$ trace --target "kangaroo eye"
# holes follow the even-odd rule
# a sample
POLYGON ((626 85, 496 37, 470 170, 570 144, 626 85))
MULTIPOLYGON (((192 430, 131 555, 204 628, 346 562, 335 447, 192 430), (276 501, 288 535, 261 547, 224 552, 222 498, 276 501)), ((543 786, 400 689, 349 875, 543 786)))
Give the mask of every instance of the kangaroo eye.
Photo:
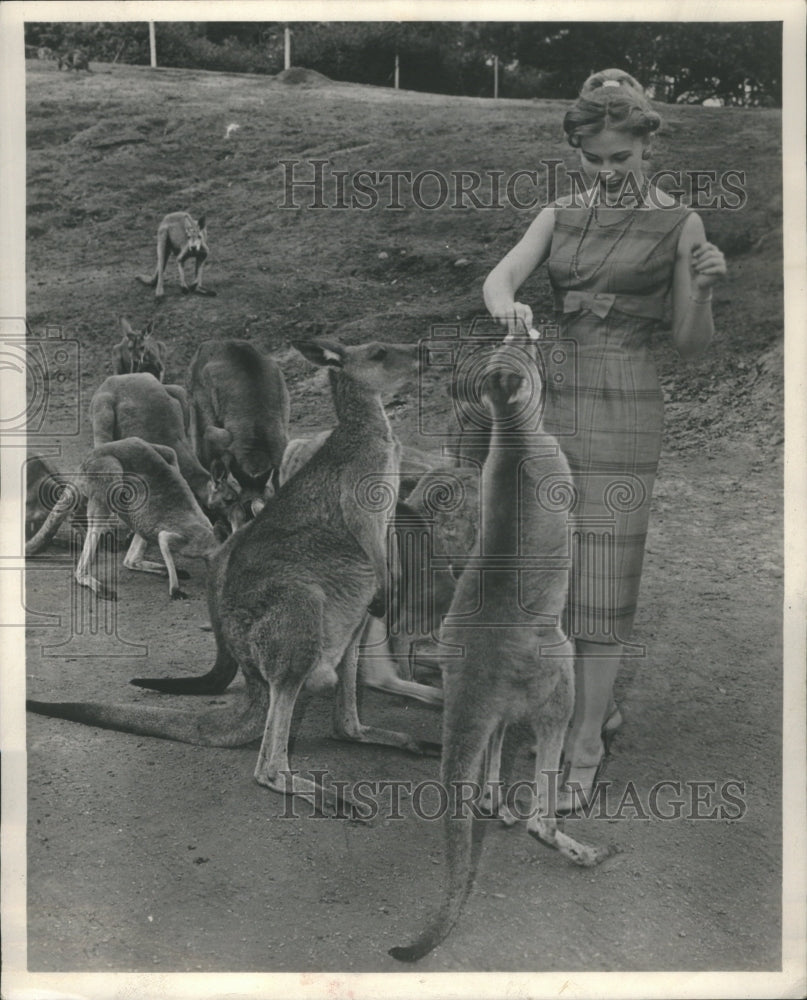
POLYGON ((383 345, 379 345, 379 346, 373 349, 368 356, 370 360, 382 360, 386 357, 387 353, 387 349, 383 345))

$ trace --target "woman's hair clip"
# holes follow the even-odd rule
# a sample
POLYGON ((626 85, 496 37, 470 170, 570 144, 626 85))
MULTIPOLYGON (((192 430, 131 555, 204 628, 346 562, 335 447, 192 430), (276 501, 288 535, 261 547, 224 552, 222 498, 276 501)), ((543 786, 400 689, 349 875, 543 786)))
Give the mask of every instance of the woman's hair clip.
POLYGON ((621 85, 619 81, 610 79, 603 82, 601 86, 604 87, 620 87, 621 85))

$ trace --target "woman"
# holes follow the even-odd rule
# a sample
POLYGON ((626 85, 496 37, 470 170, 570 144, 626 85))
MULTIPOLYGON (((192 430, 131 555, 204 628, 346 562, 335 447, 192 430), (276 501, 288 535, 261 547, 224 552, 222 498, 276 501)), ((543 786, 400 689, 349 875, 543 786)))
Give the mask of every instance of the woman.
POLYGON ((632 628, 642 564, 652 490, 661 447, 663 402, 648 344, 651 333, 660 327, 667 295, 671 297, 673 342, 682 358, 691 358, 706 349, 714 336, 710 289, 727 272, 722 252, 707 240, 700 217, 648 183, 645 173, 650 137, 662 122, 634 78, 619 70, 606 70, 589 77, 563 123, 569 144, 577 149, 589 197, 565 198, 541 211, 522 238, 489 275, 484 286, 485 303, 492 316, 514 333, 533 327, 531 307, 515 300, 517 290, 538 265, 547 263, 561 337, 576 343, 576 377, 573 384, 549 382, 546 388, 545 430, 557 436, 570 464, 577 492, 567 628, 576 645, 576 703, 566 740, 558 812, 570 812, 579 800, 572 786, 579 785, 586 799, 596 784, 608 740, 622 720, 612 697, 614 680, 632 628))

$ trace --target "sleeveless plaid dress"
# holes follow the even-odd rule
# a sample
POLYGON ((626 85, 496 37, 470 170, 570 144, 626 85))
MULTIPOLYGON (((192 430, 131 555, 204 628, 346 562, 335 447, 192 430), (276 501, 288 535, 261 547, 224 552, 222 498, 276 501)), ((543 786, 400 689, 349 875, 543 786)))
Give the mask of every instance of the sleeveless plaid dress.
POLYGON ((570 464, 576 493, 570 514, 572 567, 566 622, 569 637, 603 643, 628 643, 631 634, 641 575, 650 504, 662 442, 663 400, 649 347, 650 335, 660 327, 672 281, 678 237, 690 209, 614 209, 601 222, 591 215, 594 209, 557 207, 548 270, 553 291, 557 334, 575 360, 573 378, 547 378, 544 427, 557 438, 570 464))

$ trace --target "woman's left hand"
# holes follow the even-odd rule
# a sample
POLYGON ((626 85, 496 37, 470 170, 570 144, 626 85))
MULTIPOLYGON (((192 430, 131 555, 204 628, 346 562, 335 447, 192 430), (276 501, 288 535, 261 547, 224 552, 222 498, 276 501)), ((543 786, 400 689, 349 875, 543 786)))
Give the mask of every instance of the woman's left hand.
POLYGON ((711 243, 705 242, 692 247, 690 271, 693 285, 696 289, 703 290, 709 288, 726 275, 727 269, 725 257, 718 247, 711 243))

